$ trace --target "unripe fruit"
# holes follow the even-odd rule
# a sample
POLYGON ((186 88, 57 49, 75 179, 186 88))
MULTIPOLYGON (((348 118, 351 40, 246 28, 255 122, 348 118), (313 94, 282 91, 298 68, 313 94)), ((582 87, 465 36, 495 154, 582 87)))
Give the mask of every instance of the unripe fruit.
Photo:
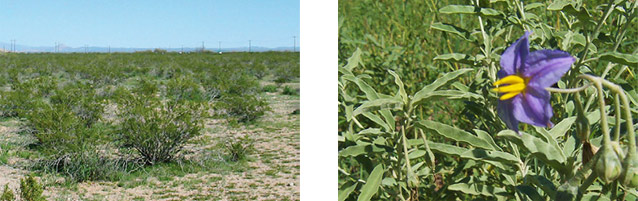
POLYGON ((615 180, 619 177, 622 171, 622 165, 616 153, 613 149, 611 145, 604 145, 601 151, 603 152, 601 156, 598 160, 596 164, 594 169, 597 174, 602 181, 606 183, 610 183, 615 180))
POLYGON ((624 186, 633 188, 638 187, 638 157, 635 155, 631 155, 633 156, 628 156, 623 162, 624 167, 625 171, 621 176, 621 181, 624 186))

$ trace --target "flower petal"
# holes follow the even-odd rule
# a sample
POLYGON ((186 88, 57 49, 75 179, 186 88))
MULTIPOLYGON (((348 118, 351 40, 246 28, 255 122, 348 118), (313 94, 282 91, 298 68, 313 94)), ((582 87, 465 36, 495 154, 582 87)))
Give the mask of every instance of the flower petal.
POLYGON ((513 110, 512 99, 507 99, 509 100, 502 100, 498 102, 497 109, 498 114, 501 119, 506 125, 509 129, 516 131, 518 134, 518 126, 519 122, 515 117, 513 113, 513 110))
POLYGON ((504 51, 501 57, 500 61, 501 69, 505 71, 507 75, 516 74, 521 67, 523 66, 527 56, 529 52, 529 47, 528 36, 533 32, 527 31, 524 35, 515 42, 504 51))
POLYGON ((552 118, 553 112, 550 103, 550 96, 549 92, 541 88, 533 87, 527 87, 526 92, 519 96, 513 98, 512 103, 514 106, 513 113, 517 120, 519 121, 537 126, 541 126, 543 127, 547 126, 551 127, 552 123, 550 121, 551 116, 552 118))
POLYGON ((525 67, 520 70, 525 77, 530 77, 529 85, 533 85, 542 89, 550 86, 558 82, 563 75, 570 69, 572 64, 576 60, 569 53, 558 50, 541 50, 530 53, 525 61, 525 67))

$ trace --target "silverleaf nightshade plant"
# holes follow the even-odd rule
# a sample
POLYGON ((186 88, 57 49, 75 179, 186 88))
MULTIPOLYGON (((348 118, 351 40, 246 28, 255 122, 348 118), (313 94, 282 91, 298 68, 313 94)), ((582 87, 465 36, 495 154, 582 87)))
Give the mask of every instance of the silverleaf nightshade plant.
POLYGON ((529 35, 533 32, 527 31, 523 36, 506 49, 501 56, 500 63, 502 69, 497 74, 499 79, 493 84, 497 87, 492 90, 501 94, 497 108, 499 117, 505 122, 508 128, 515 131, 520 135, 518 131, 518 124, 521 122, 537 126, 543 126, 552 127, 553 125, 550 120, 553 114, 552 108, 550 104, 550 94, 545 88, 549 87, 558 82, 563 75, 568 71, 575 60, 569 53, 558 50, 540 50, 529 53, 529 35))

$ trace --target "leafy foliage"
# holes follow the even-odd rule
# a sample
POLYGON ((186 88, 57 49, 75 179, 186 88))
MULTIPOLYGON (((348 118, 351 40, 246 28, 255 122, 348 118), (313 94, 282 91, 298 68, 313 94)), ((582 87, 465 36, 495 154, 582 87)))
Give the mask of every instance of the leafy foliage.
MULTIPOLYGON (((508 130, 499 118, 496 109, 498 96, 490 90, 500 68, 500 54, 526 30, 532 30, 530 51, 545 49, 559 49, 568 52, 578 60, 554 88, 572 88, 584 85, 578 74, 592 74, 619 84, 629 97, 631 113, 638 114, 634 56, 638 51, 637 33, 638 22, 635 18, 638 14, 636 1, 386 1, 360 1, 339 2, 339 189, 339 200, 547 200, 611 198, 635 199, 637 195, 634 188, 616 180, 609 184, 589 171, 605 151, 593 152, 587 145, 601 148, 604 128, 596 97, 611 105, 616 89, 610 89, 601 97, 591 88, 581 91, 581 95, 553 93, 551 101, 554 112, 554 127, 549 129, 525 125, 520 128, 522 136, 508 130), (587 152, 590 161, 584 161, 587 152)), ((629 138, 620 118, 609 117, 619 132, 619 147, 627 147, 629 138)), ((606 114, 613 114, 620 109, 605 106, 606 114)))

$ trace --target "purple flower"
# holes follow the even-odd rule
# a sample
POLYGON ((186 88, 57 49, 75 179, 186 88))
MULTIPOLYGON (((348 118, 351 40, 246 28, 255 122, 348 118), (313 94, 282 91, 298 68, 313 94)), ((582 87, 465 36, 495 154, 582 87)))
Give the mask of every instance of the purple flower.
POLYGON ((518 123, 521 122, 531 124, 537 126, 546 126, 551 127, 554 125, 549 121, 553 114, 552 108, 550 104, 550 94, 545 88, 549 87, 556 83, 570 68, 575 59, 569 53, 558 50, 540 50, 529 53, 528 36, 532 33, 528 31, 519 39, 509 47, 505 51, 501 56, 500 64, 502 69, 498 73, 499 80, 493 84, 497 87, 492 90, 502 93, 497 107, 499 116, 506 124, 508 128, 518 132, 518 123))

